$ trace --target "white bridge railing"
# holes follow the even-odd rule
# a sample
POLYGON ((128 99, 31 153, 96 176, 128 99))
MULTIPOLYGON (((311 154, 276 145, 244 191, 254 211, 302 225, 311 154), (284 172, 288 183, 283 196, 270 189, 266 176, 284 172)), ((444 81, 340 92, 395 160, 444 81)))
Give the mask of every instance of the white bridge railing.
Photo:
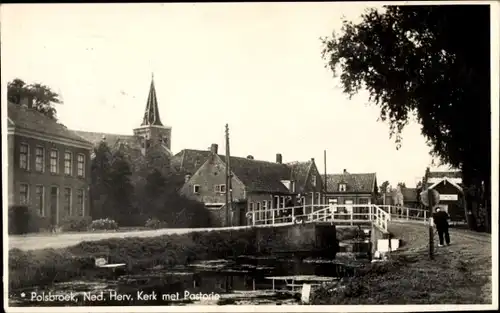
POLYGON ((386 208, 378 205, 370 204, 336 205, 329 204, 325 205, 311 205, 272 209, 256 210, 247 213, 248 224, 255 226, 275 226, 298 223, 327 222, 331 222, 340 225, 346 225, 373 224, 381 230, 387 231, 388 227, 388 223, 391 219, 390 208, 386 208))

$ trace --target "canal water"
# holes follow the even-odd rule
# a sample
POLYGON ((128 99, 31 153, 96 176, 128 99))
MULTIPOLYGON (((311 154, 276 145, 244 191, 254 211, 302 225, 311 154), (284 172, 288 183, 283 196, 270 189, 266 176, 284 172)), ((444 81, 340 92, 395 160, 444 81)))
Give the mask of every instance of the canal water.
POLYGON ((125 274, 117 277, 92 281, 78 280, 54 284, 50 286, 36 287, 11 292, 10 306, 87 306, 160 305, 259 304, 300 304, 301 291, 304 283, 310 284, 313 288, 324 283, 336 283, 343 277, 352 275, 358 267, 369 261, 365 258, 358 258, 352 253, 339 253, 335 259, 325 259, 319 258, 299 259, 289 255, 277 256, 242 256, 229 260, 219 260, 199 261, 188 265, 168 268, 155 267, 143 272, 130 275, 125 274))

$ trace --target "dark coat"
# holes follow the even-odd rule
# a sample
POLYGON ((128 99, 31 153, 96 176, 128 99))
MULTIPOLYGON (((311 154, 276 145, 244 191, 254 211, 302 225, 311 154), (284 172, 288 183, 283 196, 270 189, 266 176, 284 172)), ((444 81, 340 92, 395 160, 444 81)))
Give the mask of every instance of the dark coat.
POLYGON ((441 229, 448 228, 448 223, 449 215, 444 211, 440 211, 433 214, 433 219, 435 224, 438 229, 441 229))

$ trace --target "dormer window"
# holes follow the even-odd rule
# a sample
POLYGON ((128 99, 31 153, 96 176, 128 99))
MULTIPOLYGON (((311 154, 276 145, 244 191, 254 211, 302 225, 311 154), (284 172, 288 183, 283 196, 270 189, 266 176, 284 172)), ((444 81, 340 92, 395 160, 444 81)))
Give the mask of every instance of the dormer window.
POLYGON ((346 192, 346 184, 339 184, 339 192, 346 192))
POLYGON ((193 185, 193 191, 195 194, 199 194, 200 192, 200 185, 193 185))

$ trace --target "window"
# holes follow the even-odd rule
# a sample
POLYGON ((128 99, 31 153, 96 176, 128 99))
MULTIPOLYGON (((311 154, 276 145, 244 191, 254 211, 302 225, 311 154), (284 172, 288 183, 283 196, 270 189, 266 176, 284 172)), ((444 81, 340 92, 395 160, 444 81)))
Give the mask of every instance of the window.
POLYGON ((50 172, 53 173, 58 173, 58 151, 54 149, 50 151, 50 172))
POLYGON ((67 175, 72 175, 72 153, 70 152, 65 152, 64 157, 64 174, 67 175))
POLYGON ((85 177, 85 156, 82 154, 78 154, 77 159, 77 176, 81 177, 85 177))
POLYGON ((20 145, 20 156, 19 154, 20 160, 19 158, 20 162, 19 165, 21 169, 29 170, 29 145, 24 143, 20 145))
POLYGON ((29 200, 29 185, 27 184, 20 184, 20 204, 25 205, 27 205, 29 200))
POLYGON ((78 213, 76 213, 80 216, 84 216, 84 191, 83 189, 79 189, 77 192, 77 207, 78 213))
POLYGON ((71 214, 71 188, 64 188, 64 210, 67 216, 70 216, 71 214))
POLYGON ((346 190, 346 184, 339 184, 339 191, 341 192, 345 192, 346 190))
POLYGON ((35 170, 39 172, 44 172, 44 163, 45 165, 44 159, 44 155, 45 151, 43 147, 36 147, 35 154, 35 170))
POLYGON ((39 215, 41 216, 45 216, 44 203, 44 198, 45 200, 44 193, 44 186, 38 185, 36 187, 36 205, 39 211, 39 215))
POLYGON ((359 198, 358 201, 359 204, 367 204, 369 203, 369 199, 367 198, 359 198))
POLYGON ((315 186, 316 186, 317 182, 317 178, 316 175, 312 175, 312 185, 315 186))
POLYGON ((224 184, 220 184, 222 185, 216 185, 214 186, 216 194, 217 193, 225 193, 226 191, 226 185, 224 184))
POLYGON ((199 194, 200 190, 200 186, 198 185, 193 185, 193 191, 195 194, 199 194))

